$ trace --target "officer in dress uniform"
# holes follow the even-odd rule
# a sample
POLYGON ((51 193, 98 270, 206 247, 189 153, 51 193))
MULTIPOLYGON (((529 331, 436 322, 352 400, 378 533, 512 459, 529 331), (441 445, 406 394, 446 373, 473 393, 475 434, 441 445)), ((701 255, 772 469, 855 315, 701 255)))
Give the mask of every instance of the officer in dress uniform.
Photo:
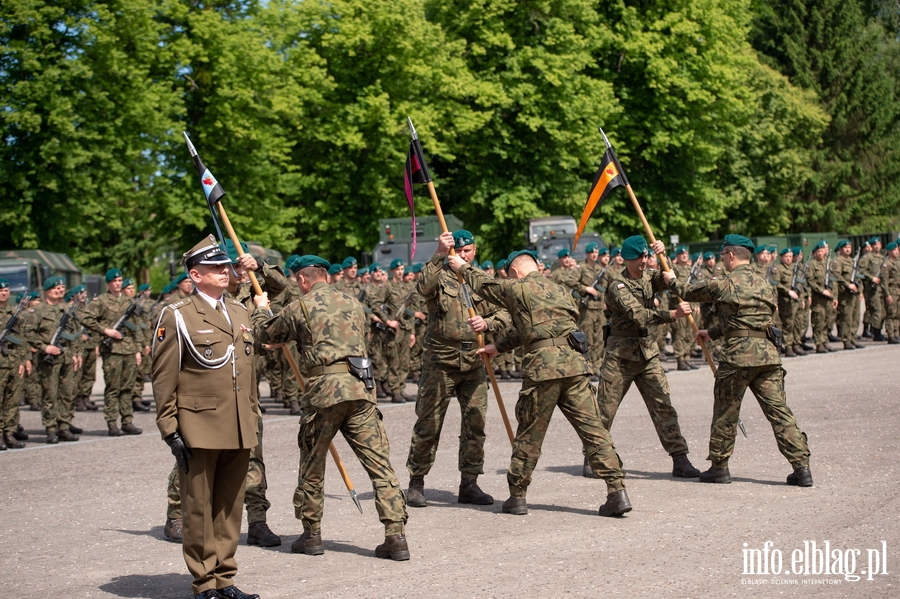
POLYGON ((193 578, 192 591, 195 599, 258 599, 259 595, 242 593, 232 582, 238 568, 235 556, 240 534, 243 500, 251 450, 258 442, 258 401, 253 360, 254 340, 248 311, 239 301, 223 296, 229 282, 230 259, 210 235, 183 255, 183 263, 196 289, 190 296, 164 307, 154 333, 152 373, 153 391, 157 409, 157 427, 178 462, 183 510, 183 555, 193 578))

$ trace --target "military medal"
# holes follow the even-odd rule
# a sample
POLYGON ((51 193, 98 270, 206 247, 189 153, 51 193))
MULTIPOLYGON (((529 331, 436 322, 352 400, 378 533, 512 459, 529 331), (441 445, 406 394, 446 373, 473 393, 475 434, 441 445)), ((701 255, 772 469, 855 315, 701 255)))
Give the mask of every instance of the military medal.
POLYGON ((249 344, 245 344, 245 352, 248 357, 251 353, 251 345, 249 344))
POLYGON ((213 355, 213 351, 211 347, 207 346, 205 349, 204 354, 205 358, 210 359, 213 355))

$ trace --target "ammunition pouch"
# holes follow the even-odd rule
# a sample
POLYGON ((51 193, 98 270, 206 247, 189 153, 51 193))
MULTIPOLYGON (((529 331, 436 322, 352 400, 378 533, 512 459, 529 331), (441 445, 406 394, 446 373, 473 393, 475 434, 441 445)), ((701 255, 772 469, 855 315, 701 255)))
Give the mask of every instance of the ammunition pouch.
POLYGON ((608 340, 610 336, 611 332, 611 325, 609 323, 602 325, 602 335, 604 343, 605 344, 608 340))
POLYGON ((783 330, 773 325, 769 325, 766 329, 766 337, 776 348, 780 349, 783 344, 783 330))
POLYGON ((586 334, 581 331, 574 331, 569 333, 567 337, 568 345, 585 356, 589 352, 589 346, 586 334))
POLYGON ((347 366, 350 373, 365 384, 366 390, 371 390, 375 388, 373 368, 372 367, 372 359, 354 356, 346 358, 347 366))

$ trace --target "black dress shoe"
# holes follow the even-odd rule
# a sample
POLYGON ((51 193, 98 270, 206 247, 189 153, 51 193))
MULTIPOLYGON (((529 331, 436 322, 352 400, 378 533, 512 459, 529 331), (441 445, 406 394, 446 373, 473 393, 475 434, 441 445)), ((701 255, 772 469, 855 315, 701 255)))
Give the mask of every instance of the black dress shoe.
POLYGON ((232 585, 217 590, 220 596, 230 599, 260 599, 259 594, 248 594, 240 591, 236 586, 232 585))
POLYGON ((194 599, 222 599, 226 596, 220 594, 219 592, 214 589, 210 589, 194 595, 194 599))

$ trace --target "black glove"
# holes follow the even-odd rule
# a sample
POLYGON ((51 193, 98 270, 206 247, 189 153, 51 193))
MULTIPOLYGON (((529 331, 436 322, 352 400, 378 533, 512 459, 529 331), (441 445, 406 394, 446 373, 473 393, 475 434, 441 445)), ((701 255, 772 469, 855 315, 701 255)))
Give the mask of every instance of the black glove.
POLYGON ((183 440, 177 432, 171 434, 164 439, 166 443, 170 448, 180 469, 187 474, 189 471, 188 459, 192 457, 192 453, 183 440))

